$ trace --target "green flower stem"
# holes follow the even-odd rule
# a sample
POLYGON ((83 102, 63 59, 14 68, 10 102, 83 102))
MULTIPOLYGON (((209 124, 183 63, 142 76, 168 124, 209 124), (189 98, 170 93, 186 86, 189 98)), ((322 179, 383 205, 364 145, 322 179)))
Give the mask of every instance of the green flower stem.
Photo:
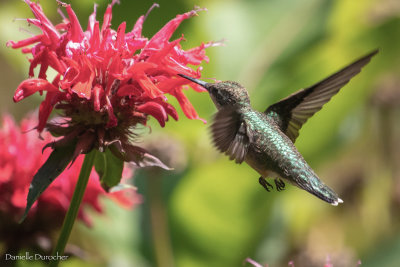
POLYGON ((50 261, 49 267, 50 266, 54 267, 58 265, 60 258, 63 254, 73 226, 79 210, 80 205, 82 201, 88 182, 93 165, 96 154, 96 150, 93 150, 85 156, 81 169, 79 176, 71 202, 69 208, 65 217, 59 238, 55 248, 52 255, 57 256, 54 260, 50 261))
POLYGON ((157 168, 150 168, 147 172, 148 176, 146 180, 149 199, 150 211, 151 232, 156 263, 156 266, 163 267, 175 266, 174 262, 169 231, 168 226, 168 217, 166 212, 167 208, 164 203, 165 203, 162 198, 162 171, 157 168))

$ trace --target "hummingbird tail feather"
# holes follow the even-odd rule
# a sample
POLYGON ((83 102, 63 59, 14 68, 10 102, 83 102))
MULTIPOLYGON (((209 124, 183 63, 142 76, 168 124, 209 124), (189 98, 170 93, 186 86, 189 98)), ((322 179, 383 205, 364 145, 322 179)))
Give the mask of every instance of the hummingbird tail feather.
POLYGON ((313 176, 307 183, 303 184, 299 184, 300 187, 305 190, 323 200, 329 203, 334 206, 336 206, 341 203, 343 203, 343 200, 338 196, 336 192, 335 192, 325 184, 316 176, 313 176))

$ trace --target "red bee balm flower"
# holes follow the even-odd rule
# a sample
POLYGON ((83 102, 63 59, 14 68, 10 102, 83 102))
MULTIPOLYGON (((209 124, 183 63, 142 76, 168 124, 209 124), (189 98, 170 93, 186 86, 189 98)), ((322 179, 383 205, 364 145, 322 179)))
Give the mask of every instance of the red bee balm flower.
MULTIPOLYGON (((23 48, 21 52, 32 54, 29 76, 33 77, 35 68, 40 65, 38 77, 23 81, 18 87, 13 100, 17 102, 37 92, 47 91, 46 98, 40 105, 38 130, 42 131, 53 108, 63 109, 68 117, 73 117, 73 124, 81 123, 102 124, 108 128, 114 128, 123 122, 131 126, 137 123, 146 123, 148 115, 154 116, 163 127, 169 115, 177 120, 178 116, 174 107, 167 102, 166 93, 170 94, 177 98, 186 116, 191 119, 199 119, 196 111, 182 92, 182 85, 189 84, 187 80, 175 75, 179 73, 196 77, 200 77, 200 68, 194 71, 186 65, 198 65, 203 61, 208 61, 204 49, 214 44, 208 43, 186 51, 181 48, 180 43, 183 37, 171 42, 169 40, 182 21, 197 14, 195 10, 179 15, 170 21, 150 39, 143 37, 141 31, 146 16, 140 16, 131 32, 126 33, 126 22, 122 22, 117 31, 111 30, 112 4, 107 7, 101 29, 96 17, 96 9, 89 18, 88 29, 83 31, 75 14, 70 5, 61 3, 66 9, 69 19, 64 19, 64 22, 54 26, 44 14, 39 4, 26 0, 36 18, 26 20, 41 29, 44 33, 18 42, 9 41, 7 45, 13 48, 23 48), (59 73, 52 82, 47 81, 46 71, 50 67, 59 73)), ((199 87, 193 87, 198 91, 204 91, 199 87)))
MULTIPOLYGON (((201 67, 195 71, 186 65, 198 65, 203 61, 209 61, 204 50, 214 43, 208 43, 189 50, 182 50, 180 43, 183 37, 170 42, 171 36, 182 21, 197 14, 195 10, 179 15, 170 21, 150 39, 143 37, 141 31, 146 16, 141 16, 131 31, 126 33, 126 22, 122 22, 117 31, 111 30, 112 4, 107 7, 101 28, 96 18, 96 8, 90 17, 87 30, 83 31, 75 14, 70 5, 59 2, 67 11, 68 19, 64 18, 64 22, 54 26, 43 12, 39 4, 26 0, 36 18, 26 20, 42 30, 42 34, 17 42, 10 41, 6 44, 14 48, 23 48, 21 52, 32 54, 33 58, 30 62, 29 75, 33 77, 35 68, 40 65, 38 78, 31 78, 22 82, 15 92, 14 101, 17 102, 37 92, 46 91, 46 96, 39 109, 39 122, 37 130, 41 131, 45 128, 71 138, 81 134, 85 129, 85 145, 80 144, 80 152, 88 152, 94 145, 101 150, 110 143, 117 141, 125 142, 130 129, 139 123, 145 125, 149 114, 157 119, 162 127, 171 115, 176 121, 179 117, 174 107, 168 103, 165 94, 170 94, 177 98, 185 115, 191 119, 199 119, 195 110, 182 91, 182 86, 191 83, 175 74, 180 73, 199 78, 201 67), (46 123, 53 108, 60 109, 69 120, 62 129, 46 123), (46 71, 50 67, 58 73, 52 82, 47 80, 46 71)), ((199 87, 193 87, 197 91, 204 91, 199 87)))
MULTIPOLYGON (((40 148, 44 142, 48 142, 52 139, 49 133, 42 134, 44 140, 40 140, 34 132, 30 131, 38 122, 30 116, 23 120, 20 127, 8 116, 4 116, 0 124, 0 180, 0 236, 2 236, 3 247, 13 248, 17 250, 23 246, 31 246, 38 236, 43 236, 50 238, 52 231, 59 229, 72 197, 73 191, 83 160, 83 155, 77 158, 75 164, 61 174, 38 199, 28 216, 27 220, 21 225, 17 223, 25 207, 29 184, 34 174, 45 161, 50 153, 46 151, 42 154, 40 148)), ((107 196, 116 200, 125 207, 132 207, 140 202, 140 197, 133 188, 125 190, 107 194, 101 186, 96 172, 92 170, 83 200, 82 206, 91 206, 97 213, 102 213, 102 207, 99 201, 101 196, 107 196)), ((91 221, 84 209, 80 209, 79 217, 86 225, 91 226, 91 221)), ((126 167, 124 176, 131 177, 132 171, 126 167)))
MULTIPOLYGON (((94 149, 104 152, 111 151, 113 156, 121 160, 131 162, 139 167, 150 166, 157 166, 168 169, 162 162, 142 148, 132 145, 135 135, 134 131, 137 124, 146 124, 149 115, 153 116, 163 128, 170 115, 175 121, 179 118, 174 107, 167 102, 166 93, 174 96, 178 101, 185 115, 190 119, 199 119, 195 110, 182 91, 184 85, 190 84, 196 92, 205 90, 176 75, 180 73, 193 77, 200 77, 201 66, 194 70, 187 65, 198 65, 203 61, 209 61, 205 53, 206 48, 218 44, 210 42, 188 50, 183 50, 180 44, 184 37, 169 41, 172 35, 182 21, 197 14, 198 9, 190 11, 171 20, 150 39, 142 36, 142 27, 147 15, 139 18, 130 32, 126 32, 126 22, 122 23, 115 32, 111 27, 112 7, 114 2, 106 8, 102 26, 96 19, 96 6, 89 18, 88 27, 84 32, 70 4, 58 3, 65 8, 68 15, 60 24, 54 25, 45 15, 39 4, 25 0, 36 18, 26 20, 41 29, 42 33, 18 42, 9 41, 7 45, 13 48, 22 48, 23 53, 32 54, 29 71, 30 78, 22 82, 15 92, 14 101, 17 102, 37 92, 46 92, 46 96, 39 108, 38 132, 48 129, 53 135, 63 137, 47 145, 55 150, 73 146, 72 161, 80 154, 85 154, 94 149), (48 122, 49 116, 53 109, 59 110, 64 118, 62 122, 48 122), (48 81, 46 73, 49 67, 58 73, 52 81, 48 81), (34 78, 34 69, 40 65, 38 77, 34 78)), ((57 169, 66 168, 64 164, 57 169)), ((106 183, 105 188, 112 186, 106 183)), ((52 161, 59 162, 59 158, 52 161)))

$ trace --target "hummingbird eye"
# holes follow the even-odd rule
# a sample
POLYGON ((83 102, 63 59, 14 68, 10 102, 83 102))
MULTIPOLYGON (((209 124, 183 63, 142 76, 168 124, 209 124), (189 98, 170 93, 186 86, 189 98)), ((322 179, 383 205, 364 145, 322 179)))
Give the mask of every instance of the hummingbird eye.
POLYGON ((219 101, 223 99, 223 97, 221 93, 217 90, 215 91, 217 91, 216 94, 216 99, 219 101))
POLYGON ((221 105, 225 104, 226 100, 227 100, 227 96, 225 91, 215 87, 210 89, 210 92, 216 102, 217 102, 221 105))

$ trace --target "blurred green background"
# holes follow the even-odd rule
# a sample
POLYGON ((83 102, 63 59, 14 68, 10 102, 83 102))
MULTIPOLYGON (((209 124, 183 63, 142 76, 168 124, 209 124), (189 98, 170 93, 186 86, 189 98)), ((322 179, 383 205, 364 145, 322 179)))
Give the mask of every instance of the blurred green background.
MULTIPOLYGON (((151 118, 152 133, 142 136, 145 144, 176 169, 170 172, 149 169, 136 172, 134 182, 143 198, 143 203, 132 211, 123 210, 106 199, 106 215, 96 217, 92 230, 77 222, 70 242, 86 251, 82 260, 77 258, 62 262, 60 266, 251 266, 243 261, 248 257, 268 266, 287 266, 289 261, 294 261, 296 267, 307 266, 322 266, 328 256, 335 266, 356 266, 359 259, 362 267, 377 266, 399 266, 400 260, 400 39, 400 2, 396 0, 333 1, 327 0, 256 0, 216 1, 160 0, 160 8, 153 10, 144 25, 144 35, 150 37, 170 19, 197 6, 209 9, 182 23, 174 37, 185 36, 184 48, 190 48, 206 41, 225 39, 225 46, 208 48, 210 64, 203 64, 203 77, 237 81, 248 87, 254 109, 264 110, 267 106, 297 90, 315 83, 376 48, 381 52, 372 59, 371 63, 302 128, 296 145, 317 174, 341 196, 345 204, 334 207, 299 189, 288 184, 286 191, 267 193, 258 183, 258 174, 245 164, 238 165, 216 151, 211 144, 207 128, 201 121, 188 120, 181 112, 179 122, 171 120, 163 129, 151 118)), ((0 75, 1 85, 0 112, 7 112, 20 119, 41 101, 40 95, 17 104, 12 103, 12 96, 17 85, 28 76, 28 65, 25 55, 6 47, 6 41, 24 39, 29 35, 18 28, 27 28, 27 23, 17 18, 33 17, 24 1, 2 0, 0 4, 0 75)), ((152 1, 124 1, 113 7, 113 29, 126 20, 128 29, 152 5, 152 1)), ((189 90, 185 92, 202 118, 210 121, 215 109, 208 95, 189 90)), ((70 1, 84 28, 93 9, 93 0, 70 1)), ((60 21, 55 1, 41 1, 44 10, 53 21, 60 21)), ((97 1, 100 22, 108 1, 97 1)), ((172 104, 179 106, 171 97, 172 104)))

